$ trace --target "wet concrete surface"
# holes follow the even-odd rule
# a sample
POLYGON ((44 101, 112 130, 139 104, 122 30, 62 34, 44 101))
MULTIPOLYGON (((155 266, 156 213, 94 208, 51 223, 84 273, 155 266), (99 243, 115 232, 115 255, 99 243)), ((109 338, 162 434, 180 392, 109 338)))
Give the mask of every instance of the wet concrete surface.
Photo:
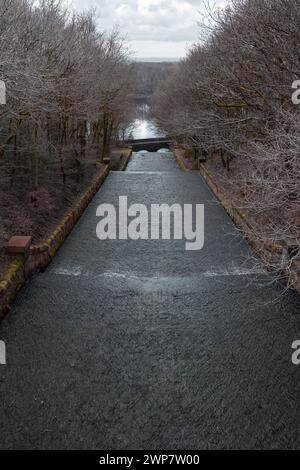
POLYGON ((125 173, 111 173, 53 262, 44 273, 36 274, 19 296, 10 313, 0 325, 0 339, 7 343, 7 366, 0 366, 0 447, 7 449, 147 449, 299 448, 299 369, 291 363, 291 343, 300 337, 300 300, 294 292, 283 293, 283 289, 251 254, 248 246, 198 174, 180 172, 172 154, 135 154, 125 173), (205 245, 203 251, 187 252, 183 241, 99 241, 96 236, 96 209, 100 203, 118 204, 119 195, 128 196, 129 203, 205 204, 205 245))

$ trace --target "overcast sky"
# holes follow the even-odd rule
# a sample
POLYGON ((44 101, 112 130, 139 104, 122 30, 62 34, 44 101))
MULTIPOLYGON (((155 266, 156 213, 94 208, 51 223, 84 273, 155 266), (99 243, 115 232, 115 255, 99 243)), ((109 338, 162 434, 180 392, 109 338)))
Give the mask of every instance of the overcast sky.
MULTIPOLYGON (((164 58, 181 57, 185 55, 186 48, 198 39, 198 30, 197 23, 201 17, 200 13, 204 13, 207 0, 69 0, 70 4, 79 11, 93 7, 97 9, 99 20, 99 25, 102 30, 110 30, 117 24, 126 37, 137 58, 164 57, 164 58)), ((222 7, 229 3, 229 0, 210 0, 210 3, 222 7)))

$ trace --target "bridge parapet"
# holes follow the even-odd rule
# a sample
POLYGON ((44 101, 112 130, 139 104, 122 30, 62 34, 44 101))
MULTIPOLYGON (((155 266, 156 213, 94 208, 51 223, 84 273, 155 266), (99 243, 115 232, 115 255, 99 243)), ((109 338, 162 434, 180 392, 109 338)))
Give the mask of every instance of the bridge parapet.
POLYGON ((131 146, 133 151, 135 152, 143 150, 151 152, 156 152, 162 148, 169 148, 172 143, 171 139, 167 138, 152 138, 148 139, 140 139, 130 140, 126 141, 126 144, 131 146))

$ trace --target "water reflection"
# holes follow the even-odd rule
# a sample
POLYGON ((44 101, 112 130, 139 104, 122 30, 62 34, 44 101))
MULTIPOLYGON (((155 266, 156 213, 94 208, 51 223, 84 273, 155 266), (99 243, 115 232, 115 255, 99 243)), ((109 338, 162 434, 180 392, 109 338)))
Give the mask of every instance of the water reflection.
POLYGON ((150 114, 150 109, 148 104, 144 103, 137 106, 136 115, 137 116, 132 125, 130 132, 130 138, 135 139, 147 139, 151 138, 164 137, 163 133, 158 130, 153 119, 151 119, 150 114))
POLYGON ((161 133, 158 130, 154 122, 150 120, 146 120, 136 119, 133 124, 132 133, 133 139, 146 139, 150 138, 163 137, 161 133))

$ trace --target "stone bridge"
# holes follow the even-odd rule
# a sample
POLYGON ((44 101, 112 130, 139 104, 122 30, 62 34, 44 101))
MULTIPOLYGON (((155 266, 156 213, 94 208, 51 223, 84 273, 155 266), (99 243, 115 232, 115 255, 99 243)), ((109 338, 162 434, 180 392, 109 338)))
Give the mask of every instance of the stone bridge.
POLYGON ((162 148, 170 148, 170 146, 172 142, 170 138, 152 138, 148 139, 142 139, 130 140, 126 141, 126 145, 130 145, 135 153, 142 150, 146 150, 150 152, 156 152, 162 148))

